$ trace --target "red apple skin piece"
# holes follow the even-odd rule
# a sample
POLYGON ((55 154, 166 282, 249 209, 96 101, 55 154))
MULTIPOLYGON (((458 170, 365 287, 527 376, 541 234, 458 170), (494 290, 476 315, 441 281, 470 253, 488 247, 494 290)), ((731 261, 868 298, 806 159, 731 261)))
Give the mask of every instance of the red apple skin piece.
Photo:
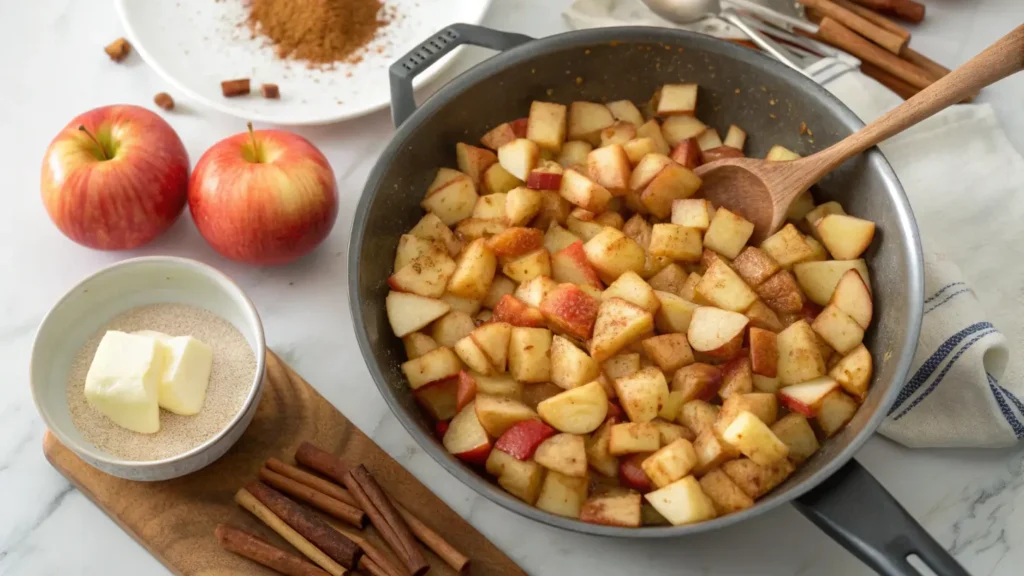
POLYGON ((595 299, 584 292, 577 285, 565 283, 559 285, 546 295, 540 306, 540 310, 546 320, 559 331, 583 340, 589 339, 593 330, 597 316, 600 303, 595 299))
POLYGON ((116 105, 96 108, 73 119, 54 138, 44 154, 40 186, 43 204, 52 221, 65 236, 77 243, 90 248, 104 250, 125 250, 144 245, 168 229, 179 217, 188 198, 189 159, 183 143, 170 125, 158 115, 144 108, 130 105, 116 105), (110 140, 109 134, 115 134, 116 150, 111 160, 101 160, 96 143, 79 126, 105 141, 110 140))
POLYGON ((679 142, 671 153, 670 158, 679 164, 691 170, 701 165, 701 152, 696 139, 691 137, 679 142))
POLYGON ((514 258, 525 255, 542 247, 544 243, 544 233, 539 229, 520 227, 511 227, 487 239, 487 245, 497 257, 514 258))
POLYGON ((540 190, 559 190, 562 178, 562 174, 558 173, 546 172, 538 170, 533 170, 528 175, 526 182, 526 186, 531 189, 540 190))
POLYGON ((435 425, 435 435, 439 440, 443 439, 443 438, 449 427, 449 421, 438 421, 435 425))
POLYGON ((293 261, 313 250, 327 237, 334 225, 338 211, 338 193, 334 174, 325 156, 309 141, 296 134, 279 130, 257 130, 238 134, 222 140, 206 151, 196 164, 189 184, 188 201, 192 217, 201 235, 219 253, 232 260, 257 265, 278 265, 293 261), (253 162, 253 138, 260 153, 253 162))
POLYGON ((624 416, 624 412, 620 405, 614 402, 610 401, 608 403, 608 411, 605 419, 611 419, 615 422, 618 422, 622 420, 624 416))
POLYGON ((804 300, 804 304, 800 313, 805 320, 810 324, 813 323, 814 319, 822 312, 823 308, 815 303, 806 298, 804 300))
POLYGON ((519 460, 524 461, 531 458, 539 445, 557 432, 554 428, 538 420, 531 419, 519 422, 512 426, 501 435, 495 444, 494 448, 510 455, 519 460))
POLYGON ((472 450, 454 455, 459 459, 470 464, 483 466, 486 462, 492 448, 491 445, 484 445, 472 450))
POLYGON ((621 483, 625 486, 633 489, 643 494, 649 492, 654 488, 650 479, 644 471, 641 465, 644 459, 651 455, 648 453, 637 453, 621 459, 619 467, 619 478, 621 483))
POLYGON ((709 163, 717 160, 729 158, 740 158, 744 157, 744 153, 739 149, 723 145, 701 152, 702 163, 709 163))
POLYGON ((458 376, 458 381, 456 393, 456 411, 461 412, 463 408, 475 399, 477 388, 477 382, 475 378, 465 370, 461 370, 458 376))
POLYGON ((529 118, 525 117, 514 120, 509 123, 517 139, 518 138, 526 138, 527 132, 528 123, 528 119, 529 118))
POLYGON ((780 394, 778 396, 779 402, 791 411, 801 414, 806 417, 811 418, 815 417, 815 410, 811 407, 796 401, 784 395, 780 394))
POLYGON ((571 262, 585 284, 600 289, 604 289, 598 274, 588 259, 584 250, 582 240, 577 240, 568 246, 557 252, 551 257, 554 259, 565 259, 571 262))
POLYGON ((540 310, 531 307, 520 301, 510 294, 505 294, 498 302, 493 310, 491 322, 506 322, 514 326, 523 327, 546 327, 546 322, 544 316, 540 310))

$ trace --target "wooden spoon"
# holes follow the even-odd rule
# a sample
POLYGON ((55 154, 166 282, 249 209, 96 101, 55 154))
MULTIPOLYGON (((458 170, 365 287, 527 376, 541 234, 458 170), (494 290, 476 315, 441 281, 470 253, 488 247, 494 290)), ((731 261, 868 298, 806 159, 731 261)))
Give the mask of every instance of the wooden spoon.
POLYGON ((980 54, 860 130, 826 149, 807 157, 787 162, 776 162, 750 158, 731 158, 718 160, 698 167, 695 172, 703 179, 700 191, 705 198, 742 216, 756 225, 752 240, 759 242, 773 233, 783 224, 788 209, 794 200, 834 168, 855 155, 908 128, 985 87, 1024 68, 1024 25, 1020 25, 980 54))

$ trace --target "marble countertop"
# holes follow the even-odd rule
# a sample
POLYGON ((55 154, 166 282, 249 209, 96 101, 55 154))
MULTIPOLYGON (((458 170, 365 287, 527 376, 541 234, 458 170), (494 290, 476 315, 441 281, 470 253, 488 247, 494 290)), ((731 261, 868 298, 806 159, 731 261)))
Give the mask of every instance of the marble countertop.
MULTIPOLYGON (((265 322, 268 343, 360 427, 532 574, 605 574, 617 569, 633 573, 828 575, 841 576, 869 573, 865 567, 788 506, 735 527, 683 540, 640 541, 598 539, 548 528, 511 514, 460 485, 416 446, 377 394, 356 348, 347 301, 345 258, 355 205, 367 174, 392 131, 387 111, 341 125, 298 130, 324 150, 338 175, 341 197, 340 217, 329 240, 308 258, 284 268, 258 269, 229 263, 204 244, 186 214, 169 232, 150 245, 131 254, 94 252, 71 243, 49 222, 38 197, 39 161, 49 139, 73 116, 92 107, 121 101, 150 106, 151 97, 168 87, 134 54, 121 66, 112 65, 99 50, 122 33, 112 2, 35 1, 5 4, 0 24, 0 152, 6 202, 0 229, 0 362, 4 379, 0 399, 0 574, 126 575, 167 573, 155 560, 49 466, 41 453, 43 425, 34 410, 28 385, 28 357, 35 327, 55 300, 81 277, 129 255, 171 254, 192 257, 218 267, 237 280, 254 300, 265 322)), ((1024 515, 1014 511, 1024 503, 1024 451, 909 450, 874 437, 857 457, 895 496, 973 575, 1017 575, 1024 560, 1024 515)), ((1024 19, 1024 5, 1018 0, 928 0, 928 20, 915 31, 915 48, 948 65, 959 64, 1024 19)), ((569 0, 496 1, 486 21, 490 25, 540 36, 565 29, 557 10, 569 0)), ((195 160, 212 143, 243 128, 238 120, 182 103, 169 118, 195 160)), ((992 102, 1016 147, 1024 152, 1024 74, 984 91, 980 101, 992 102)), ((487 55, 485 51, 469 51, 457 61, 458 70, 487 55)))

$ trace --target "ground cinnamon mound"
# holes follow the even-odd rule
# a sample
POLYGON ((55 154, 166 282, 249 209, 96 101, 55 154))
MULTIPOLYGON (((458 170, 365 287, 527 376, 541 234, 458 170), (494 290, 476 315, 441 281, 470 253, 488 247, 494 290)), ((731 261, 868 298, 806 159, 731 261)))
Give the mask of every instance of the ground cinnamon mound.
POLYGON ((359 49, 372 40, 378 29, 386 23, 377 17, 383 4, 377 0, 249 0, 250 12, 249 23, 254 32, 268 37, 280 57, 307 61, 313 64, 328 64, 351 59, 359 49))

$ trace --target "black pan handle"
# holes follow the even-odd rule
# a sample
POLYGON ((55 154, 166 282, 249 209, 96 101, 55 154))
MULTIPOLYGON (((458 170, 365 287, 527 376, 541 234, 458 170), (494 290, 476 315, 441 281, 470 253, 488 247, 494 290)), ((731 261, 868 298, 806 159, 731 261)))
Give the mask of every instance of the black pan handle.
POLYGON ((534 38, 521 34, 501 31, 481 26, 459 23, 450 26, 434 35, 409 52, 391 66, 389 72, 393 123, 397 129, 416 109, 412 82, 414 77, 460 45, 467 44, 503 51, 533 40, 534 38))
POLYGON ((969 576, 968 572, 939 544, 931 537, 872 475, 855 460, 851 461, 812 490, 795 501, 794 506, 815 524, 878 573, 887 576, 921 576, 921 572, 907 561, 908 555, 915 555, 939 576, 969 576))

